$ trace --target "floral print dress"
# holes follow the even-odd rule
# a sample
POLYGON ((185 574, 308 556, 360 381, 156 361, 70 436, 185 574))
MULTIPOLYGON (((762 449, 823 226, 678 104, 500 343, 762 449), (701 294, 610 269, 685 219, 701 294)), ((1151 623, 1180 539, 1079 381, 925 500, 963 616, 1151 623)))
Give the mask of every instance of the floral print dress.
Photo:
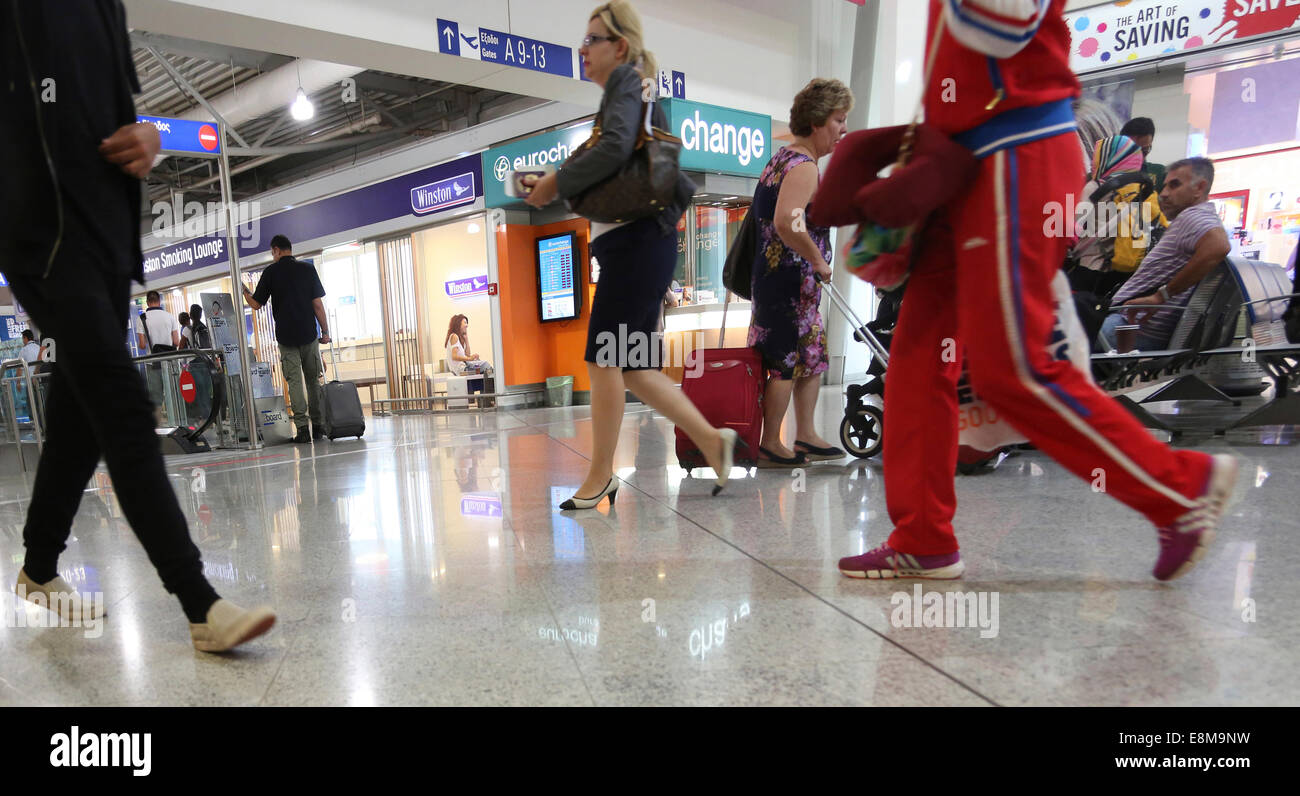
MULTIPOLYGON (((809 156, 788 148, 783 148, 775 154, 760 176, 752 207, 758 229, 757 259, 752 270, 752 316, 747 345, 759 349, 766 367, 786 379, 815 376, 828 370, 826 333, 820 311, 821 287, 815 278, 814 266, 780 240, 773 219, 783 178, 791 168, 805 162, 814 162, 809 156)), ((807 230, 826 261, 830 260, 829 228, 807 224, 807 230)))

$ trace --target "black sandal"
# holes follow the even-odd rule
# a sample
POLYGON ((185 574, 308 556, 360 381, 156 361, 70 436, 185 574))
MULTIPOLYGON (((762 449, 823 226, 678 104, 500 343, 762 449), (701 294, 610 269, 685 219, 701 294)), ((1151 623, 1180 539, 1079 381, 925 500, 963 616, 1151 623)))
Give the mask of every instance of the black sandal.
POLYGON ((846 456, 848 454, 843 450, 835 446, 823 447, 817 447, 801 441, 796 441, 795 445, 795 449, 806 455, 812 461, 824 461, 837 460, 846 456))
POLYGON ((760 455, 757 461, 757 467, 785 467, 802 465, 807 461, 806 456, 802 453, 798 452, 792 457, 784 457, 778 456, 769 451, 764 446, 759 446, 760 455))

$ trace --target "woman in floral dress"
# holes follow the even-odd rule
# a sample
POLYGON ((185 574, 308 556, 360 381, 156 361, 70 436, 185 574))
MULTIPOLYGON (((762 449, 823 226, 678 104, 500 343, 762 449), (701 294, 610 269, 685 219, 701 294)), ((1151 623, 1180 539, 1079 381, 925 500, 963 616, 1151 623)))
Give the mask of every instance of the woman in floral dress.
POLYGON ((764 425, 760 447, 760 466, 785 466, 844 457, 845 453, 822 438, 816 431, 814 416, 820 385, 820 375, 828 369, 825 329, 819 309, 822 290, 816 278, 831 279, 829 228, 810 226, 805 214, 818 186, 817 159, 829 154, 846 131, 846 116, 852 105, 852 93, 838 80, 815 79, 796 95, 791 111, 790 127, 795 142, 775 152, 761 175, 750 212, 755 213, 759 237, 752 277, 753 312, 747 344, 757 348, 770 375, 764 401, 764 425), (796 425, 793 452, 782 443, 781 426, 793 393, 796 425))

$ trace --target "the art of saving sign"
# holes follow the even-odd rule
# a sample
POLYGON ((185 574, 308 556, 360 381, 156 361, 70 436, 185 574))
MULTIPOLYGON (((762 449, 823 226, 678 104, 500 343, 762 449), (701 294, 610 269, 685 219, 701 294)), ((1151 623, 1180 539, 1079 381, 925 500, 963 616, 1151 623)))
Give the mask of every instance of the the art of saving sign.
POLYGON ((1066 18, 1072 40, 1070 66, 1081 72, 1294 28, 1300 33, 1300 0, 1140 0, 1136 2, 1117 2, 1069 13, 1066 18))

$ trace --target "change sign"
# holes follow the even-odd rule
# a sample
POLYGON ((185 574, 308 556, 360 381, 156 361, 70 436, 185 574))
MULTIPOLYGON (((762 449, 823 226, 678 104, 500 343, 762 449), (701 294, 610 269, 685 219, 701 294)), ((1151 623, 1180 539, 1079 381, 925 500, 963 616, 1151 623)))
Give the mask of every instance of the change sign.
POLYGON ((760 176, 770 156, 771 118, 764 115, 678 99, 662 100, 669 119, 670 132, 682 139, 683 145, 680 162, 682 169, 755 177, 760 176))

